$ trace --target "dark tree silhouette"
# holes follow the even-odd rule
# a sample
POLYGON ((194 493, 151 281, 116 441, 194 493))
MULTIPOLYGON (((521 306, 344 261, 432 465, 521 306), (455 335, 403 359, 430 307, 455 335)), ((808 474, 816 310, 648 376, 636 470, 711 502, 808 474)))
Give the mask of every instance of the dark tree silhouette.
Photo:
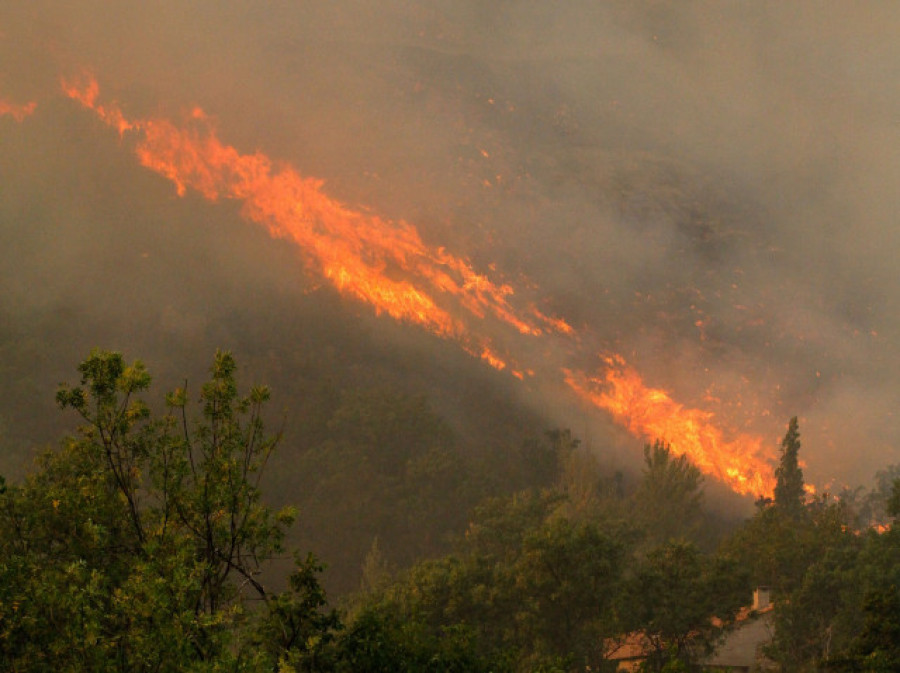
POLYGON ((794 518, 800 517, 804 511, 804 484, 802 471, 799 465, 798 455, 801 444, 799 439, 798 420, 796 416, 790 419, 788 428, 781 445, 781 457, 779 466, 776 470, 775 503, 776 508, 794 518))

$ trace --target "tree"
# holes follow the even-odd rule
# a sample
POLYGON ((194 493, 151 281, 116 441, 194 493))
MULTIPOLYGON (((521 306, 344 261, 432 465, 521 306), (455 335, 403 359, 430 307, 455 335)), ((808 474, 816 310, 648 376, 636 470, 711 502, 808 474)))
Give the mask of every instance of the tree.
POLYGON ((310 553, 304 558, 297 556, 295 569, 289 578, 289 590, 272 597, 268 603, 266 613, 256 631, 256 636, 259 647, 267 651, 271 661, 278 661, 280 671, 304 671, 317 672, 333 669, 338 655, 335 649, 335 639, 342 626, 340 618, 335 610, 327 610, 326 593, 319 584, 318 577, 325 567, 310 553))
POLYGON ((427 624, 410 617, 400 618, 395 614, 370 606, 360 613, 341 640, 338 650, 338 658, 335 670, 339 673, 416 673, 423 671, 434 673, 511 673, 512 669, 504 658, 484 654, 480 650, 475 630, 464 623, 434 631, 427 624))
POLYGON ((780 462, 775 472, 776 478, 775 495, 774 503, 776 508, 795 519, 801 517, 804 511, 805 491, 802 471, 799 465, 798 455, 801 444, 799 438, 798 421, 797 417, 792 417, 789 423, 788 429, 782 441, 780 462))
POLYGON ((710 653, 727 625, 732 622, 739 608, 748 602, 747 578, 736 563, 721 557, 706 557, 691 543, 671 541, 650 551, 625 586, 619 610, 625 632, 642 633, 646 657, 646 666, 650 671, 677 670, 677 661, 687 667, 697 663, 701 657, 710 653))
POLYGON ((890 496, 887 501, 886 510, 887 514, 892 517, 896 517, 900 516, 900 478, 895 478, 892 483, 890 496))
POLYGON ((835 648, 827 665, 835 671, 896 671, 900 665, 900 577, 900 529, 895 525, 883 532, 871 530, 865 535, 864 542, 854 564, 854 571, 847 583, 850 600, 845 601, 844 608, 834 621, 834 629, 840 637, 839 647, 835 648))
POLYGON ((448 426, 429 406, 424 397, 400 395, 384 389, 341 393, 326 425, 327 435, 290 464, 290 488, 296 491, 301 510, 306 514, 300 525, 303 538, 316 540, 316 552, 329 560, 330 588, 345 593, 359 588, 360 570, 373 538, 377 537, 385 561, 394 566, 407 565, 420 558, 447 552, 446 534, 464 528, 467 509, 478 500, 473 496, 473 471, 459 450, 448 426))
POLYGON ((472 522, 454 554, 414 565, 391 586, 369 597, 364 614, 377 616, 381 629, 398 619, 409 626, 417 642, 445 638, 447 633, 466 634, 465 642, 482 661, 494 662, 495 669, 510 661, 518 670, 604 670, 607 639, 616 634, 615 601, 624 567, 628 539, 614 526, 586 520, 565 518, 564 499, 558 494, 527 492, 508 498, 492 498, 477 509, 472 522))
POLYGON ((888 512, 888 506, 894 491, 894 482, 900 479, 900 465, 894 464, 885 467, 877 471, 874 477, 874 487, 867 493, 863 494, 858 503, 859 516, 858 523, 861 528, 872 526, 887 526, 895 515, 888 512))
POLYGON ((5 670, 126 671, 235 670, 261 670, 296 649, 293 643, 267 639, 264 626, 279 618, 299 633, 325 635, 337 627, 333 620, 318 616, 321 603, 314 565, 301 563, 290 597, 279 597, 264 586, 259 575, 266 560, 282 551, 283 530, 294 516, 290 509, 275 513, 260 500, 259 477, 279 438, 265 433, 261 411, 270 394, 260 386, 241 397, 236 390, 234 358, 228 353, 216 353, 210 381, 201 387, 199 416, 191 418, 186 390, 180 388, 166 397, 168 412, 156 418, 139 395, 150 387, 151 377, 139 361, 128 366, 119 353, 95 351, 79 366, 81 385, 60 387, 56 400, 63 409, 73 409, 83 421, 76 434, 66 439, 60 451, 45 453, 23 484, 0 491, 0 663, 5 670), (260 600, 261 610, 250 612, 244 605, 251 596, 260 600))
POLYGON ((637 517, 647 534, 648 543, 652 546, 674 539, 689 539, 699 528, 702 516, 703 493, 700 489, 703 479, 702 474, 685 455, 674 457, 668 444, 659 440, 644 447, 644 466, 642 479, 634 496, 637 517))
POLYGON ((837 670, 856 671, 865 671, 877 673, 888 673, 900 670, 900 590, 895 584, 883 589, 870 591, 865 597, 864 610, 864 626, 849 651, 849 656, 840 658, 835 662, 837 670))
POLYGON ((842 542, 823 545, 819 550, 819 558, 810 564, 799 585, 787 598, 776 603, 774 637, 767 653, 787 670, 803 670, 804 666, 811 664, 815 665, 847 647, 850 634, 858 630, 858 619, 854 613, 859 600, 857 565, 859 541, 856 536, 847 534, 842 542))
POLYGON ((777 598, 776 605, 789 599, 791 593, 800 587, 809 568, 818 561, 832 548, 842 548, 855 537, 852 528, 847 527, 845 507, 841 501, 830 501, 826 496, 805 507, 802 516, 796 519, 772 504, 759 508, 751 519, 729 537, 721 547, 723 553, 739 562, 749 571, 752 584, 772 587, 777 598))
POLYGON ((525 538, 520 559, 514 564, 515 584, 525 607, 516 619, 536 657, 558 662, 568 662, 571 667, 580 670, 598 670, 606 657, 605 639, 616 634, 614 601, 624 568, 625 547, 622 541, 601 530, 596 522, 572 522, 563 518, 549 520, 525 538))

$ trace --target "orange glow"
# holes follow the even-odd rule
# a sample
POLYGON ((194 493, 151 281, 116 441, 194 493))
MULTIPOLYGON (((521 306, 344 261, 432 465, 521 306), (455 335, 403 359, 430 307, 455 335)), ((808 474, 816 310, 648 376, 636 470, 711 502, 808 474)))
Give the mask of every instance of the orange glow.
MULTIPOLYGON (((327 279, 341 294, 371 306, 376 313, 419 326, 440 337, 457 342, 470 355, 521 380, 535 371, 556 372, 555 365, 532 360, 532 368, 507 358, 516 339, 543 337, 580 343, 582 338, 568 322, 545 314, 531 304, 516 306, 513 287, 476 271, 466 259, 424 242, 415 227, 403 221, 391 221, 345 205, 324 193, 322 180, 301 176, 293 166, 271 159, 263 153, 244 154, 220 141, 206 114, 198 107, 190 111, 181 126, 162 118, 128 119, 115 103, 100 104, 97 81, 90 77, 81 83, 63 82, 63 91, 133 143, 139 163, 171 181, 180 196, 191 190, 211 201, 226 199, 241 202, 243 218, 265 227, 271 236, 295 242, 310 272, 327 279), (493 337, 502 333, 501 349, 494 349, 493 337)), ((605 376, 597 379, 566 371, 566 382, 579 395, 609 413, 635 435, 648 439, 663 438, 676 452, 686 454, 703 472, 723 481, 739 493, 770 494, 773 488, 772 468, 763 460, 760 439, 742 436, 730 442, 724 441, 710 414, 677 404, 663 391, 646 388, 638 375, 620 359, 611 359, 605 376)), ((533 350, 519 348, 514 351, 520 358, 533 350)))
POLYGON ((105 123, 116 128, 121 136, 126 131, 135 127, 125 119, 121 111, 116 107, 107 108, 96 103, 99 93, 99 87, 97 82, 92 78, 80 89, 77 84, 62 80, 61 84, 64 92, 71 98, 75 99, 84 106, 93 110, 105 123))
POLYGON ((5 116, 12 116, 16 121, 21 122, 28 116, 32 114, 36 107, 36 103, 32 102, 22 105, 17 105, 0 99, 0 117, 5 116))
POLYGON ((554 330, 562 334, 569 336, 573 336, 575 333, 574 329, 566 322, 561 319, 545 315, 536 308, 532 307, 532 312, 536 317, 554 330))
MULTIPOLYGON (((404 222, 391 222, 367 213, 353 210, 322 193, 322 181, 302 176, 291 166, 273 161, 262 153, 242 154, 234 147, 221 143, 202 110, 195 108, 184 128, 164 119, 128 120, 117 106, 98 104, 99 88, 93 77, 80 84, 62 83, 66 94, 92 111, 121 134, 131 130, 139 134, 136 152, 141 164, 171 180, 180 196, 190 188, 212 201, 222 198, 243 201, 243 216, 266 227, 274 237, 291 239, 299 246, 310 266, 329 280, 342 293, 372 305, 376 312, 419 325, 440 336, 476 344, 472 347, 482 350, 481 340, 473 338, 462 319, 452 316, 451 308, 457 305, 479 320, 489 314, 526 335, 538 335, 542 331, 507 301, 514 289, 475 272, 466 260, 424 243, 415 228, 404 222)), ((495 366, 497 361, 485 358, 495 366)))
POLYGON ((762 438, 742 434, 729 441, 725 439, 721 430, 713 424, 713 414, 697 409, 686 408, 672 399, 664 390, 647 387, 636 372, 618 355, 605 359, 608 367, 602 378, 591 378, 566 370, 566 383, 581 397, 595 406, 606 410, 622 425, 632 433, 649 441, 659 438, 668 443, 676 454, 685 455, 703 472, 725 482, 735 491, 742 494, 772 496, 775 482, 771 457, 762 449, 762 438))
POLYGON ((488 347, 484 347, 480 357, 492 367, 498 370, 502 370, 506 368, 506 363, 493 353, 488 347))

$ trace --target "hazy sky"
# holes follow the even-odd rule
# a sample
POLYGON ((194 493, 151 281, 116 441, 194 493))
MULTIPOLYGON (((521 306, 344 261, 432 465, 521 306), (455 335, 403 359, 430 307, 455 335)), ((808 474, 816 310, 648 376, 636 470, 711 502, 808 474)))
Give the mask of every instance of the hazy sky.
POLYGON ((86 308, 100 290, 114 296, 103 303, 104 319, 125 324, 136 301, 171 334, 212 329, 201 308, 216 299, 164 270, 228 262, 234 275, 251 288, 302 284, 290 251, 260 242, 264 232, 220 223, 224 215, 196 198, 178 199, 170 183, 140 171, 127 147, 59 92, 59 77, 92 71, 104 94, 135 116, 160 115, 179 120, 196 105, 212 116, 221 138, 245 152, 259 150, 325 181, 324 191, 348 204, 415 225, 429 244, 444 247, 534 293, 544 308, 593 335, 576 357, 588 369, 601 349, 622 352, 652 385, 664 387, 685 404, 711 409, 731 428, 761 433, 776 445, 791 415, 800 416, 808 478, 820 484, 864 481, 885 464, 900 462, 900 322, 898 277, 900 178, 900 4, 893 2, 516 1, 392 0, 260 2, 215 1, 134 3, 34 0, 0 7, 0 100, 38 105, 22 123, 0 115, 0 228, 4 311, 21 318, 64 301, 86 308), (109 284, 109 278, 132 273, 146 259, 158 265, 151 286, 109 284))

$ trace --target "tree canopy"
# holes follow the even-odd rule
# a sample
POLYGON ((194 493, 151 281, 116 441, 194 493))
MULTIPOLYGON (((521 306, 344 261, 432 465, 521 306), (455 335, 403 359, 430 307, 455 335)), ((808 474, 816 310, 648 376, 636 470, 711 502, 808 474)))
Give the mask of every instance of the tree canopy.
POLYGON ((324 504, 306 511, 336 529, 333 537, 367 547, 360 591, 345 598, 340 612, 331 607, 320 579, 326 566, 311 552, 288 549, 287 534, 297 514, 291 506, 275 510, 263 495, 263 474, 282 438, 263 422, 270 393, 263 385, 240 392, 235 359, 228 352, 216 352, 207 381, 194 392, 184 385, 155 402, 148 397, 152 378, 139 360, 128 364, 120 353, 96 350, 78 366, 79 384, 60 386, 55 400, 80 423, 57 450, 41 454, 31 474, 16 484, 0 478, 0 668, 16 671, 378 671, 493 672, 615 670, 615 656, 624 643, 637 644, 644 671, 694 670, 713 650, 759 583, 773 587, 775 633, 766 653, 786 670, 896 671, 900 570, 900 534, 893 518, 900 512, 900 482, 889 468, 876 491, 865 496, 847 489, 841 496, 806 496, 798 456, 800 446, 797 419, 791 419, 784 439, 774 501, 760 501, 753 517, 736 527, 716 552, 703 528, 710 521, 698 469, 659 440, 644 447, 644 469, 634 485, 603 471, 595 456, 567 430, 550 431, 542 442, 526 443, 513 459, 531 456, 535 463, 501 481, 508 490, 479 498, 487 482, 469 483, 472 466, 454 448, 452 435, 423 399, 349 392, 335 397, 301 466, 324 504), (418 514, 458 532, 443 554, 431 543, 388 557, 383 550, 417 534, 410 521, 418 514), (342 507, 378 524, 367 530, 337 530, 344 518, 327 518, 327 507, 342 507), (402 496, 392 508, 376 500, 381 493, 402 496), (291 570, 277 572, 271 563, 292 558, 291 570))
POLYGON ((297 571, 307 579, 281 594, 272 592, 260 579, 264 563, 281 552, 284 530, 295 515, 290 509, 275 512, 262 502, 258 479, 279 438, 266 433, 261 412, 270 395, 265 387, 254 387, 245 395, 238 394, 233 356, 222 351, 215 355, 210 380, 200 388, 196 411, 184 388, 165 396, 166 413, 155 417, 142 397, 152 379, 140 361, 128 365, 119 353, 94 350, 80 366, 80 385, 60 387, 56 399, 61 408, 74 410, 83 423, 58 451, 41 455, 37 469, 21 486, 4 487, 0 503, 0 659, 7 670, 117 671, 236 670, 256 670, 266 657, 273 660, 315 648, 310 639, 284 641, 280 647, 260 648, 254 645, 281 613, 303 615, 306 628, 326 634, 336 623, 319 615, 315 582, 308 580, 314 561, 299 562, 297 571), (314 609, 299 613, 292 607, 312 598, 314 609), (263 607, 251 610, 251 600, 263 607))

